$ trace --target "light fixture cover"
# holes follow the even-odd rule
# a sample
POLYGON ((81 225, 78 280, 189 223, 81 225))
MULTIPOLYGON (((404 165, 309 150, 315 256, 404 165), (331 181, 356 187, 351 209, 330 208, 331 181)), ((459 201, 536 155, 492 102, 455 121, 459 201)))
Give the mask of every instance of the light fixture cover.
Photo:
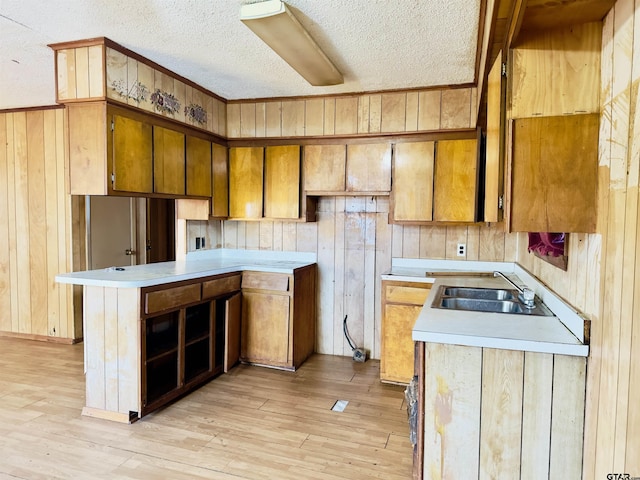
POLYGON ((241 21, 247 26, 283 59, 313 86, 329 86, 343 83, 343 76, 324 53, 292 13, 284 2, 280 0, 269 0, 251 4, 243 5, 240 12, 241 21))

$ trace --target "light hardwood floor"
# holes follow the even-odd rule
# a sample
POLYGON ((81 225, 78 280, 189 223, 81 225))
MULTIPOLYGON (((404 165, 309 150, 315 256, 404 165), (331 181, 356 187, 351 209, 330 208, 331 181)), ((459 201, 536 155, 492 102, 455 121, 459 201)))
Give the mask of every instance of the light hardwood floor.
POLYGON ((84 398, 83 345, 62 345, 0 337, 0 479, 104 478, 113 479, 330 479, 407 479, 411 477, 411 449, 402 387, 380 384, 379 379, 379 362, 370 360, 359 365, 346 357, 315 355, 294 373, 241 365, 185 397, 131 425, 124 425, 81 416, 84 398), (330 411, 336 400, 349 400, 343 413, 330 411))

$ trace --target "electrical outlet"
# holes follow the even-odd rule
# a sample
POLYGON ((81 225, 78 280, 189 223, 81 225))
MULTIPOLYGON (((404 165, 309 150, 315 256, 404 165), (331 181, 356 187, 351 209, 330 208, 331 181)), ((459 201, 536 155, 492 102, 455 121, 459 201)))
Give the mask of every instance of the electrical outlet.
POLYGON ((201 237, 196 237, 195 240, 195 246, 196 250, 201 248, 201 237))
POLYGON ((466 255, 466 244, 462 243, 458 243, 457 246, 457 256, 460 257, 465 257, 466 255))

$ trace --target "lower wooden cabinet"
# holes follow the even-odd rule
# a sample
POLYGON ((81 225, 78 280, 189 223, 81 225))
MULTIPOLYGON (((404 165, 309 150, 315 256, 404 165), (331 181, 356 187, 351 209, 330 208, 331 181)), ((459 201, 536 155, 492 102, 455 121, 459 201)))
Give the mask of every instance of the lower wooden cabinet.
POLYGON ((417 438, 414 453, 414 479, 450 478, 567 479, 582 479, 582 462, 584 431, 586 358, 565 355, 417 342, 418 383, 417 438))
POLYGON ((400 383, 405 384, 409 383, 414 373, 414 343, 412 339, 412 332, 414 324, 425 302, 431 287, 432 283, 382 281, 382 316, 381 337, 380 378, 382 382, 400 383))
POLYGON ((239 274, 183 285, 154 287, 142 290, 145 308, 151 314, 143 314, 141 321, 141 416, 148 413, 232 367, 239 359, 238 353, 240 340, 240 311, 239 274), (157 312, 158 307, 165 309, 157 312))
POLYGON ((315 299, 316 265, 295 270, 292 275, 260 272, 244 272, 242 280, 242 317, 241 360, 248 363, 293 370, 297 368, 313 353, 315 345, 315 320, 316 316, 315 299))

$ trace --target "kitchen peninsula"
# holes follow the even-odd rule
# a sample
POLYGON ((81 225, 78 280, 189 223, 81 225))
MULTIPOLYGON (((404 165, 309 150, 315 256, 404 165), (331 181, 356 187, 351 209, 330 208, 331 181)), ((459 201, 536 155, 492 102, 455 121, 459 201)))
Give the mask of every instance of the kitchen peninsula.
POLYGON ((295 371, 314 350, 316 309, 315 302, 316 263, 315 254, 295 252, 258 252, 219 249, 189 253, 185 260, 62 274, 56 276, 56 282, 84 285, 84 331, 86 386, 86 404, 82 414, 127 423, 133 421, 233 367, 237 361, 295 371))

